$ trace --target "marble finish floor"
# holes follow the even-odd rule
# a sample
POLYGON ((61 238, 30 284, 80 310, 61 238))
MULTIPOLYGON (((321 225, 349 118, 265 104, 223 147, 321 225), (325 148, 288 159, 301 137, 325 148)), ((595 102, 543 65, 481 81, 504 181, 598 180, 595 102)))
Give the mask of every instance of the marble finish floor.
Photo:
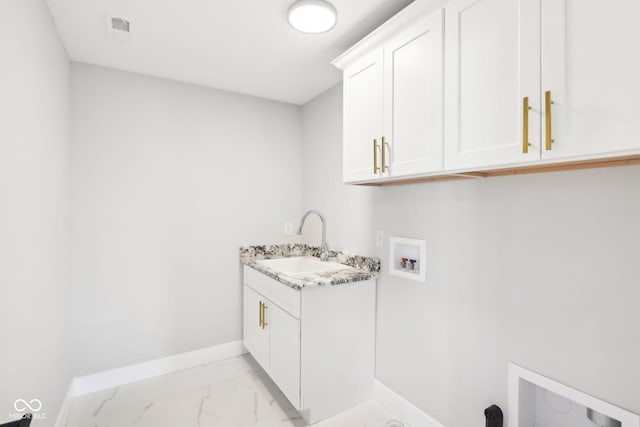
MULTIPOLYGON (((301 427, 307 424, 249 354, 214 363, 78 397, 73 401, 65 427, 247 427, 251 426, 268 427, 301 427)), ((404 427, 390 412, 375 401, 371 401, 314 425, 318 427, 404 427)))

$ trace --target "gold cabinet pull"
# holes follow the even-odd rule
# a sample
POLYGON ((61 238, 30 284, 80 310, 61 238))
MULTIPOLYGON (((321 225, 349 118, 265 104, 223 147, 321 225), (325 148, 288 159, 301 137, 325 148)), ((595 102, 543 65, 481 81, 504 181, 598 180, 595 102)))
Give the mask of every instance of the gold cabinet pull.
POLYGON ((259 305, 259 327, 262 328, 263 328, 263 310, 262 308, 263 304, 260 300, 259 305))
POLYGON ((374 139, 373 142, 373 169, 373 173, 376 174, 381 170, 378 166, 378 144, 377 139, 374 139))
POLYGON ((386 153, 389 147, 389 145, 386 141, 385 137, 383 136, 381 140, 382 163, 382 168, 380 172, 385 173, 388 169, 389 168, 387 164, 386 153))
POLYGON ((532 108, 529 104, 529 97, 524 97, 523 100, 523 140, 522 151, 525 155, 529 152, 529 148, 531 145, 529 142, 529 112, 532 108))
POLYGON ((552 110, 551 112, 553 102, 551 96, 551 91, 545 91, 545 108, 546 130, 546 144, 545 149, 548 151, 552 150, 552 144, 555 142, 552 138, 552 110))
POLYGON ((267 325, 268 325, 266 321, 266 310, 268 307, 263 302, 262 307, 262 313, 261 311, 262 317, 262 329, 264 330, 267 325))

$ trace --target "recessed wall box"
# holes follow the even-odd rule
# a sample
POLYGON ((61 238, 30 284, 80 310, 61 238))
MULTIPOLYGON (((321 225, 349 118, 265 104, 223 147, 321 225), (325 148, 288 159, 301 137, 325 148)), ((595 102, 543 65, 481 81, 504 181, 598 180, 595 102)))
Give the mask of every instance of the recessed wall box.
POLYGON ((509 364, 509 404, 508 427, 533 427, 537 426, 558 427, 640 427, 640 417, 628 411, 516 365, 509 364))
POLYGON ((412 280, 422 282, 426 282, 426 241, 417 239, 391 236, 389 242, 390 259, 389 260, 389 272, 394 275, 412 280))

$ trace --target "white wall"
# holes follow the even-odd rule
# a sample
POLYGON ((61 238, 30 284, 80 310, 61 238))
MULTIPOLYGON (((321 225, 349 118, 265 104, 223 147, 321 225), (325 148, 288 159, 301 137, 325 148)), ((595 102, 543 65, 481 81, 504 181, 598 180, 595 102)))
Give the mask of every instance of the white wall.
POLYGON ((238 248, 242 245, 288 241, 282 233, 284 221, 296 222, 301 214, 301 144, 300 107, 100 67, 72 63, 72 223, 74 375, 82 375, 241 339, 241 293, 238 248))
MULTIPOLYGON (((303 154, 303 205, 305 210, 316 209, 325 215, 327 222, 327 240, 331 249, 343 250, 361 255, 375 255, 375 234, 370 232, 373 227, 373 213, 368 209, 372 204, 374 189, 366 187, 346 186, 342 184, 342 85, 340 84, 329 89, 304 106, 302 110, 303 154)), ((308 217, 303 233, 305 239, 308 243, 318 245, 321 240, 321 225, 316 216, 308 217)), ((297 221, 294 226, 299 226, 297 221)))
POLYGON ((58 37, 47 7, 43 0, 1 0, 0 6, 0 132, 0 423, 9 421, 16 399, 40 399, 42 403, 41 415, 46 414, 47 420, 33 422, 37 426, 52 426, 70 380, 69 216, 69 72, 67 55, 58 37))
MULTIPOLYGON (((483 409, 493 403, 507 409, 507 364, 511 361, 636 413, 640 413, 640 335, 637 330, 640 323, 640 264, 637 259, 640 252, 640 166, 375 188, 354 188, 341 185, 333 176, 322 185, 305 179, 305 204, 327 212, 339 212, 349 194, 360 203, 350 204, 344 217, 336 216, 329 222, 329 235, 347 250, 361 246, 360 238, 371 243, 376 229, 385 231, 385 249, 372 251, 384 261, 378 289, 377 376, 383 382, 448 427, 478 426, 484 423, 483 409), (427 285, 388 275, 387 244, 389 235, 423 238, 427 240, 427 285), (348 236, 331 236, 331 230, 349 230, 348 236), (352 219, 373 214, 373 223, 352 219)), ((339 171, 341 139, 335 131, 326 139, 326 130, 340 126, 340 91, 334 88, 303 107, 305 150, 320 137, 329 156, 304 156, 305 177, 339 171)))

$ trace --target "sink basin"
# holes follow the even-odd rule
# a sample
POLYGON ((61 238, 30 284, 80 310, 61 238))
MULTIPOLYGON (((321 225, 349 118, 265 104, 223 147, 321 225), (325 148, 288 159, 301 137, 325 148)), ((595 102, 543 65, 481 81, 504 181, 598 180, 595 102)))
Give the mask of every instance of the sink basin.
POLYGON ((351 269, 351 267, 339 263, 331 262, 323 262, 314 257, 292 257, 290 258, 285 258, 265 260, 258 260, 257 262, 265 266, 287 275, 299 275, 311 273, 331 272, 340 270, 351 269))

